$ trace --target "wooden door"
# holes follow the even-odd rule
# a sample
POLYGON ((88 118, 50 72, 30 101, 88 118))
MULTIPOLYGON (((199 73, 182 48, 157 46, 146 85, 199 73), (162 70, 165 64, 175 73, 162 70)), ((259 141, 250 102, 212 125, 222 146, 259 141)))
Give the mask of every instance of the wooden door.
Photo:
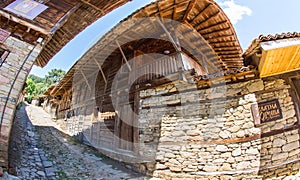
POLYGON ((138 135, 137 120, 138 122, 137 116, 134 115, 138 113, 138 103, 139 101, 138 96, 139 98, 138 92, 131 92, 128 97, 130 101, 125 101, 126 103, 119 102, 119 115, 116 119, 117 132, 118 142, 117 147, 124 150, 135 151, 137 150, 137 147, 135 147, 134 143, 137 143, 138 139, 138 135))

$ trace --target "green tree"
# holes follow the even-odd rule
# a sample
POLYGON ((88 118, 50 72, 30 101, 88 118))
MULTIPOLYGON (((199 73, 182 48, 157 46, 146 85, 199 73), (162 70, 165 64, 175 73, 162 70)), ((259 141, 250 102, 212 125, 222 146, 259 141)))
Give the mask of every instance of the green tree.
POLYGON ((25 89, 27 93, 27 101, 30 102, 31 102, 32 98, 36 98, 43 94, 48 88, 50 86, 55 83, 59 82, 64 75, 65 75, 65 71, 64 71, 60 69, 53 69, 44 77, 46 78, 43 78, 33 75, 32 74, 28 76, 26 82, 27 86, 25 89))
POLYGON ((26 82, 27 86, 25 89, 29 96, 30 95, 34 95, 36 91, 36 85, 34 81, 30 78, 27 78, 26 82))
POLYGON ((48 75, 45 76, 45 81, 48 86, 49 86, 60 81, 65 74, 66 72, 64 70, 58 69, 52 69, 49 73, 48 71, 48 75))
POLYGON ((43 78, 36 76, 32 74, 31 73, 28 77, 29 80, 29 78, 33 80, 33 82, 38 83, 44 83, 45 82, 45 78, 43 78))
POLYGON ((30 103, 33 97, 36 96, 36 85, 34 81, 29 77, 28 79, 27 77, 26 83, 27 85, 25 89, 27 93, 26 101, 30 103))

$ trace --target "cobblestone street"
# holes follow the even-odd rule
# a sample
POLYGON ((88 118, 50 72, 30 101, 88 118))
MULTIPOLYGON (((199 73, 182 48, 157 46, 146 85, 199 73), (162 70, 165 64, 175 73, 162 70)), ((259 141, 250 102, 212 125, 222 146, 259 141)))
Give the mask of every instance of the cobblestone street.
MULTIPOLYGON (((30 105, 24 105, 16 113, 10 146, 10 167, 8 172, 15 175, 20 179, 95 179, 99 180, 110 179, 114 180, 119 179, 149 179, 149 178, 132 171, 129 166, 125 166, 124 164, 114 161, 104 156, 92 148, 79 143, 76 139, 61 132, 57 126, 51 119, 49 115, 40 108, 30 105)), ((9 178, 14 179, 14 177, 9 178)))

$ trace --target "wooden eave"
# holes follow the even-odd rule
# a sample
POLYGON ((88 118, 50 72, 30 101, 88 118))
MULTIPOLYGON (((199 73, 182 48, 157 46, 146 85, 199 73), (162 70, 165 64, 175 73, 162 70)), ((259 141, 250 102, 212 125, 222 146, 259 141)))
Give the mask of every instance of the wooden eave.
POLYGON ((260 77, 266 77, 286 73, 293 71, 300 70, 300 45, 293 45, 295 46, 291 46, 280 48, 264 51, 263 49, 262 53, 262 56, 260 60, 259 67, 260 77))
MULTIPOLYGON (((55 32, 52 32, 53 34, 52 38, 45 44, 44 49, 38 56, 35 64, 39 66, 45 66, 52 57, 59 51, 71 40, 78 34, 88 26, 94 22, 114 9, 128 2, 130 0, 119 0, 99 1, 91 0, 87 1, 85 0, 77 2, 81 4, 75 9, 73 11, 66 20, 63 20, 55 32), (51 48, 51 51, 47 50, 51 48)), ((74 7, 77 5, 73 6, 74 7)))
MULTIPOLYGON (((123 46, 121 47, 125 52, 133 50, 145 44, 156 40, 151 40, 145 39, 145 34, 163 39, 169 40, 162 28, 154 22, 144 20, 141 18, 154 17, 165 19, 175 20, 181 24, 177 26, 176 30, 185 36, 179 37, 182 47, 188 47, 191 49, 184 49, 185 53, 195 50, 198 54, 206 59, 208 68, 211 73, 215 73, 221 70, 233 69, 243 67, 243 62, 241 56, 242 51, 231 23, 227 17, 221 9, 214 1, 208 0, 160 0, 152 3, 138 10, 118 24, 107 33, 83 55, 71 69, 59 84, 58 86, 66 86, 65 89, 70 88, 71 84, 66 82, 71 80, 74 75, 76 69, 80 69, 85 72, 99 72, 99 68, 94 61, 102 64, 106 61, 112 61, 121 60, 121 54, 118 46, 116 40, 123 46), (201 39, 195 42, 195 37, 199 36, 201 29, 204 34, 201 39), (190 27, 190 30, 186 31, 186 27, 190 27)), ((170 43, 163 48, 174 49, 170 43)), ((63 92, 62 87, 56 90, 63 92)), ((160 47, 157 47, 157 50, 164 50, 160 47)))
POLYGON ((45 1, 45 4, 48 8, 32 20, 30 20, 16 14, 4 10, 5 7, 15 0, 8 0, 0 3, 0 24, 1 28, 10 32, 12 36, 32 44, 37 44, 36 40, 41 36, 44 40, 43 49, 37 58, 35 64, 42 67, 46 65, 51 58, 79 33, 91 24, 114 9, 128 2, 130 0, 109 0, 105 1, 87 0, 53 0, 45 1))
POLYGON ((272 35, 265 36, 261 35, 256 39, 254 39, 248 49, 244 52, 243 57, 247 63, 251 64, 251 62, 257 59, 258 62, 255 62, 258 67, 259 72, 261 78, 264 77, 272 76, 293 71, 300 70, 300 44, 294 45, 281 46, 277 44, 279 44, 285 41, 289 41, 297 39, 300 40, 300 33, 294 32, 287 32, 289 33, 284 33, 272 35), (278 48, 264 49, 262 44, 271 44, 275 42, 279 47, 278 48))
POLYGON ((234 68, 238 68, 243 66, 243 63, 241 55, 242 50, 236 36, 236 34, 231 23, 225 14, 215 2, 208 0, 200 0, 196 1, 192 0, 160 0, 152 3, 140 9, 122 21, 109 32, 103 36, 95 46, 90 49, 83 58, 87 58, 93 49, 97 49, 97 52, 101 52, 101 55, 93 53, 93 56, 102 57, 108 57, 112 53, 110 49, 117 49, 117 48, 114 42, 115 39, 127 41, 134 40, 144 37, 144 34, 153 34, 156 32, 158 34, 163 34, 160 27, 151 26, 141 20, 137 20, 140 18, 155 17, 174 20, 182 24, 176 29, 185 35, 181 38, 184 44, 198 49, 205 48, 202 50, 207 57, 215 56, 216 58, 211 60, 212 62, 211 66, 216 66, 221 64, 223 69, 227 69, 227 67, 234 68), (196 32, 201 35, 202 30, 204 41, 195 41, 194 34, 196 32), (186 32, 186 29, 182 26, 187 26, 193 29, 186 32), (212 47, 206 53, 207 44, 212 47))

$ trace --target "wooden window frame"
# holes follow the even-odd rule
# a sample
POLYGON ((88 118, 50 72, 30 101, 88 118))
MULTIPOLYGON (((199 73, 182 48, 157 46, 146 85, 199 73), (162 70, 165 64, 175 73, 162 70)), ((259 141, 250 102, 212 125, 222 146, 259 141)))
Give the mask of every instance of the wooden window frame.
POLYGON ((2 67, 2 66, 9 55, 10 53, 10 51, 1 47, 0 48, 0 67, 2 67))

